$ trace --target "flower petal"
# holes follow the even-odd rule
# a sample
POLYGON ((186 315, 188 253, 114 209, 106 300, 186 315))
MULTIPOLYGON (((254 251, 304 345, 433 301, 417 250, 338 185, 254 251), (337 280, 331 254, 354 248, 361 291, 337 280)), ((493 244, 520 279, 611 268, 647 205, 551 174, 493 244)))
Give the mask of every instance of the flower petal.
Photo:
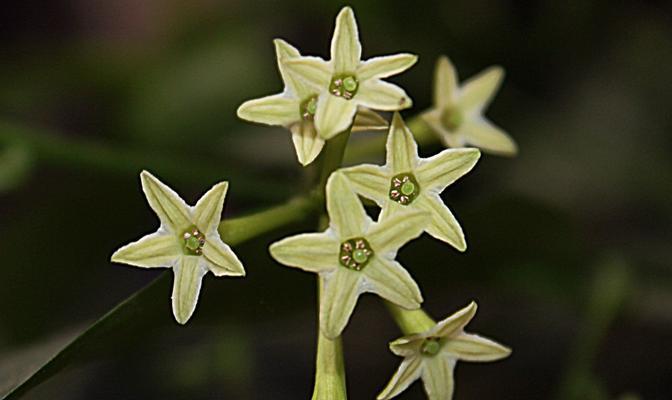
POLYGON ((429 222, 430 215, 427 211, 419 209, 410 209, 397 212, 392 215, 385 215, 380 218, 378 222, 372 224, 366 234, 366 236, 373 250, 378 254, 396 254, 397 250, 402 246, 413 239, 417 238, 422 233, 429 222))
POLYGON ((388 193, 390 186, 390 175, 387 168, 369 164, 361 164, 356 166, 339 170, 347 177, 354 191, 363 196, 374 201, 381 207, 388 199, 388 193))
POLYGON ((141 176, 142 187, 148 202, 150 206, 158 216, 163 226, 172 232, 181 233, 181 231, 189 228, 192 223, 189 208, 183 200, 171 189, 147 171, 142 171, 141 176))
POLYGON ((245 120, 270 125, 287 126, 301 119, 300 113, 299 100, 290 98, 283 94, 277 94, 247 101, 240 105, 237 111, 238 117, 245 120))
POLYGON ((420 352, 423 343, 425 338, 425 334, 421 333, 401 337, 390 343, 389 346, 390 350, 395 354, 399 356, 405 357, 409 357, 420 352))
POLYGON ((458 87, 457 74, 454 66, 447 56, 441 56, 437 61, 434 74, 434 89, 433 93, 434 97, 434 105, 436 109, 441 110, 448 106, 453 106, 457 100, 458 92, 458 87))
POLYGON ((454 336, 462 332, 464 328, 473 318, 477 310, 477 304, 472 301, 469 305, 441 321, 429 332, 428 336, 449 337, 454 336))
POLYGON ((399 113, 395 113, 392 122, 386 144, 386 166, 391 168, 393 175, 410 172, 414 170, 419 159, 417 149, 417 145, 412 134, 405 124, 399 113))
POLYGON ((445 343, 441 350, 452 354, 461 360, 482 362, 495 361, 509 356, 512 353, 510 349, 494 341, 477 335, 463 333, 452 338, 445 343))
POLYGON ((135 242, 126 245, 117 250, 111 257, 111 261, 145 268, 168 267, 172 266, 182 254, 177 238, 172 234, 160 233, 159 232, 147 235, 135 242))
POLYGON ((386 387, 377 397, 378 400, 385 400, 393 398, 405 390, 421 376, 422 368, 422 356, 415 356, 404 359, 386 387))
POLYGON ((352 132, 370 131, 379 130, 387 130, 389 126, 388 122, 379 114, 367 108, 363 107, 358 107, 353 123, 352 132))
POLYGON ((332 71, 328 63, 319 57, 303 57, 287 60, 283 63, 284 68, 290 73, 294 75, 296 79, 300 79, 311 86, 315 90, 319 92, 325 91, 328 89, 332 76, 332 71))
POLYGON ((207 268, 216 276, 244 276, 245 272, 244 267, 236 255, 226 243, 222 242, 220 238, 217 236, 213 238, 207 238, 202 250, 202 254, 207 261, 207 268))
POLYGON ((207 269, 199 256, 182 256, 177 265, 173 268, 174 276, 174 280, 172 298, 173 313, 178 323, 185 324, 191 317, 195 309, 200 291, 203 277, 207 272, 207 269))
POLYGON ((396 85, 376 79, 369 79, 360 83, 359 89, 354 98, 361 105, 372 109, 386 111, 394 111, 408 108, 412 106, 412 100, 403 89, 396 85))
POLYGON ((416 169, 416 177, 422 189, 435 191, 439 193, 458 179, 467 173, 473 168, 480 157, 480 151, 477 149, 470 148, 468 149, 447 149, 429 158, 420 161, 416 169))
POLYGON ((327 181, 326 190, 326 195, 327 211, 330 218, 330 225, 334 230, 338 238, 342 240, 346 240, 363 235, 366 231, 372 221, 366 213, 364 208, 345 175, 337 171, 333 173, 327 181))
POLYGON ((334 69, 336 73, 353 73, 356 71, 361 59, 361 45, 359 39, 358 29, 353 10, 349 7, 345 7, 337 14, 335 29, 332 37, 331 46, 331 59, 334 64, 334 69))
POLYGON ((372 58, 360 64, 356 74, 359 81, 364 81, 373 78, 381 79, 401 73, 413 66, 417 62, 418 58, 415 54, 402 53, 388 56, 383 56, 372 58))
POLYGON ((280 72, 284 83, 294 95, 301 99, 309 96, 312 90, 305 82, 285 67, 285 63, 287 60, 299 58, 301 55, 298 50, 287 42, 281 39, 274 39, 277 63, 280 72))
POLYGON ((512 156, 517 154, 517 146, 513 139, 501 129, 482 117, 481 119, 470 121, 466 123, 462 130, 464 133, 465 139, 468 143, 485 151, 497 154, 512 156))
POLYGON ((501 67, 495 66, 487 69, 466 81, 462 86, 459 103, 465 112, 470 113, 474 113, 479 112, 486 108, 496 93, 500 86, 504 76, 504 71, 501 67))
POLYGON ((459 148, 464 147, 464 138, 457 132, 451 131, 445 128, 440 120, 441 115, 441 111, 435 109, 421 114, 422 119, 440 139, 444 146, 451 148, 459 148))
POLYGON ((194 223, 201 231, 207 235, 217 234, 216 232, 220 222, 225 198, 228 188, 228 182, 224 181, 215 185, 199 199, 193 210, 193 219, 194 223))
POLYGON ((323 139, 327 140, 346 130, 353 123, 353 119, 357 109, 357 103, 352 100, 347 100, 341 97, 335 96, 325 92, 319 97, 317 109, 314 121, 318 133, 323 139))
POLYGON ((425 230, 429 234, 434 237, 451 245, 461 252, 465 251, 467 246, 463 231, 458 222, 448 207, 443 202, 441 198, 437 195, 431 194, 432 195, 422 196, 413 203, 418 203, 417 206, 430 213, 430 218, 425 230))
POLYGON ((421 376, 423 381, 423 385, 429 400, 448 400, 452 399, 454 388, 454 377, 453 372, 456 360, 443 356, 438 355, 433 357, 428 357, 424 359, 424 364, 421 376))
POLYGON ((362 291, 361 289, 360 280, 362 276, 360 272, 350 270, 346 268, 337 268, 336 270, 323 276, 324 281, 323 290, 320 300, 320 325, 323 333, 328 339, 333 339, 340 335, 347 324, 362 291))
POLYGON ((290 125, 290 130, 292 133, 292 139, 297 157, 298 161, 304 166, 306 166, 313 162, 319 154, 324 146, 325 140, 318 135, 314 125, 311 121, 301 121, 301 122, 290 125))
POLYGON ((295 235, 281 240, 272 244, 269 248, 270 253, 275 260, 280 263, 287 266, 299 268, 311 272, 318 272, 331 270, 337 268, 339 264, 339 259, 340 243, 334 236, 326 232, 322 233, 311 233, 295 235))
POLYGON ((375 256, 373 260, 361 271, 365 275, 366 285, 366 290, 376 294, 385 299, 401 307, 408 309, 418 309, 423 300, 419 287, 408 272, 398 262, 375 256))

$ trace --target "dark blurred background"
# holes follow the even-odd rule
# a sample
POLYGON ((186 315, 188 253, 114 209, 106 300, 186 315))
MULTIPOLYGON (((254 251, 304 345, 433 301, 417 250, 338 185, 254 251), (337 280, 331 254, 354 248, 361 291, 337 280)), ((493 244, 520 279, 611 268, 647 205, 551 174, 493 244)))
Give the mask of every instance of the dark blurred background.
MULTIPOLYGON (((427 310, 440 319, 476 299, 481 309, 469 329, 513 346, 513 356, 495 364, 458 364, 456 399, 672 399, 672 117, 672 7, 665 1, 459 1, 420 2, 371 0, 354 4, 366 57, 403 51, 418 53, 419 64, 393 80, 406 88, 416 104, 407 117, 430 106, 433 65, 438 55, 449 55, 463 80, 492 64, 503 65, 508 77, 487 115, 517 139, 521 153, 513 160, 484 155, 474 171, 443 193, 467 234, 469 249, 464 255, 426 237, 404 248, 399 257, 422 286, 427 310)), ((245 124, 234 113, 240 102, 281 90, 271 39, 281 36, 309 54, 326 56, 339 2, 175 0, 63 1, 6 1, 0 13, 0 245, 0 396, 21 380, 105 312, 156 277, 158 273, 109 263, 112 250, 156 228, 157 222, 139 189, 139 170, 149 168, 192 202, 218 179, 232 180, 224 215, 235 216, 278 203, 302 191, 312 170, 303 171, 295 159, 288 131, 245 124)), ((315 276, 275 264, 266 253, 268 243, 286 235, 315 229, 312 219, 235 247, 249 272, 246 280, 206 278, 197 311, 187 327, 178 327, 171 316, 169 287, 131 319, 81 351, 66 368, 24 396, 28 399, 308 399, 312 386, 316 323, 315 276)), ((376 297, 364 295, 344 336, 350 398, 371 399, 382 389, 400 361, 387 350, 387 343, 400 334, 376 297)), ((424 399, 419 383, 399 398, 424 399)), ((427 155, 440 150, 438 144, 420 149, 427 155)))

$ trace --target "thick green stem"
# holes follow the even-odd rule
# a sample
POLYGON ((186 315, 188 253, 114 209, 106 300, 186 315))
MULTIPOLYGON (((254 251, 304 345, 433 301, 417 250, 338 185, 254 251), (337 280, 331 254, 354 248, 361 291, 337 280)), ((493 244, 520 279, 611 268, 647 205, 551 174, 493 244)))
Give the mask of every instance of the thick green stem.
POLYGON ((436 323, 422 308, 415 310, 407 310, 385 300, 385 304, 391 315, 404 335, 409 335, 423 332, 428 330, 433 327, 436 323))

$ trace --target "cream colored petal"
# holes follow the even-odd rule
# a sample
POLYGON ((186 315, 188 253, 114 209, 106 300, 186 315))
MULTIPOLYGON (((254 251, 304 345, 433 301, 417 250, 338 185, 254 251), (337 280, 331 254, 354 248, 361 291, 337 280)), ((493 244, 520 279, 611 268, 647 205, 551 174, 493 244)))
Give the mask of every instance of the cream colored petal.
POLYGON ((473 300, 470 304, 447 318, 437 323, 437 324, 428 334, 428 336, 451 337, 461 333, 466 325, 472 320, 476 313, 477 309, 477 304, 473 300))
POLYGON ((300 120, 300 101, 282 94, 277 94, 247 101, 240 105, 237 111, 238 117, 248 121, 270 125, 286 126, 300 120))
POLYGON ((356 71, 361 59, 361 45, 359 39, 358 29, 353 10, 349 7, 345 7, 337 14, 335 29, 332 37, 331 46, 331 59, 334 64, 334 71, 337 73, 353 73, 356 71))
POLYGON ((419 333, 405 336, 395 340, 389 344, 390 350, 395 354, 402 357, 409 357, 415 355, 419 353, 426 337, 424 333, 419 333))
POLYGON ((311 272, 320 272, 332 270, 339 266, 339 259, 340 243, 331 233, 326 232, 322 233, 311 233, 295 235, 281 240, 272 244, 269 248, 270 253, 275 260, 280 263, 287 266, 299 268, 311 272))
POLYGON ((450 131, 443 126, 440 120, 441 112, 437 108, 421 114, 421 117, 425 123, 427 123, 432 130, 439 138, 443 144, 445 146, 449 148, 459 148, 464 147, 464 142, 462 136, 457 132, 450 131))
POLYGON ((142 171, 140 176, 143 190, 150 206, 158 216, 162 225, 171 232, 180 234, 184 230, 189 228, 192 224, 190 212, 189 208, 183 200, 171 189, 147 171, 142 171))
POLYGON ((513 139, 501 129, 487 120, 484 118, 466 122, 462 130, 463 131, 466 142, 487 152, 509 156, 517 155, 517 145, 513 139))
POLYGON ((359 297, 362 292, 360 283, 362 276, 360 272, 350 270, 344 267, 340 267, 334 271, 323 276, 324 282, 324 289, 321 296, 320 303, 320 326, 323 333, 328 339, 333 339, 341 334, 348 322, 359 297))
POLYGON ((470 148, 468 149, 447 149, 429 158, 421 160, 417 166, 415 175, 422 190, 433 191, 431 192, 440 193, 448 186, 467 173, 473 168, 480 157, 480 151, 477 149, 470 148))
POLYGON ((173 313, 178 323, 185 324, 191 317, 195 309, 200 291, 203 277, 208 271, 200 256, 182 256, 177 265, 173 268, 174 276, 174 280, 172 298, 173 313))
POLYGON ((391 169, 393 175, 404 173, 412 172, 415 168, 419 159, 418 158, 417 145, 412 134, 405 124, 399 113, 395 113, 390 128, 386 144, 386 166, 391 169))
POLYGON ((329 64, 319 57, 300 57, 298 58, 286 60, 283 64, 283 69, 294 75, 296 79, 302 80, 320 93, 328 89, 332 76, 332 70, 329 64))
POLYGON ((330 225, 333 229, 340 240, 346 240, 361 236, 368 230, 371 220, 366 213, 364 208, 345 175, 337 171, 333 173, 327 181, 326 190, 326 197, 327 209, 330 220, 330 225))
POLYGON ((126 245, 117 250, 111 257, 111 261, 146 268, 169 267, 175 264, 176 261, 183 253, 177 238, 174 234, 160 233, 156 232, 145 236, 139 240, 126 245))
POLYGON ((461 360, 469 361, 486 362, 499 360, 508 356, 512 353, 510 349, 492 340, 473 334, 462 333, 446 341, 441 350, 448 353, 461 360))
POLYGON ((323 139, 328 140, 349 128, 353 122, 354 116, 357 109, 357 105, 355 101, 332 95, 328 93, 323 93, 318 100, 318 105, 314 121, 318 133, 323 139))
POLYGON ((495 66, 487 69, 466 81, 462 86, 460 93, 460 98, 459 103, 461 108, 468 114, 479 113, 486 108, 493 98, 500 86, 504 76, 504 71, 501 67, 495 66))
POLYGON ((396 396, 408 388, 415 381, 420 378, 422 370, 422 356, 413 356, 404 359, 386 387, 377 397, 378 400, 387 400, 396 396))
POLYGON ((421 376, 424 388, 429 400, 448 400, 452 399, 454 388, 454 374, 455 360, 441 355, 431 357, 426 357, 423 361, 423 367, 421 376))
POLYGON ((434 88, 433 92, 434 100, 434 106, 440 110, 448 106, 452 106, 456 103, 458 94, 458 77, 454 66, 447 56, 441 56, 437 61, 434 74, 434 88))
POLYGON ((405 109, 412 106, 412 100, 403 89, 396 85, 377 79, 370 79, 365 81, 361 81, 358 91, 354 98, 360 105, 376 110, 389 111, 393 111, 405 109))
POLYGON ((405 206, 406 210, 394 213, 393 215, 385 215, 380 218, 378 222, 372 224, 366 234, 366 237, 374 251, 378 254, 395 254, 399 248, 408 242, 418 237, 424 230, 429 222, 430 213, 422 209, 413 208, 413 202, 410 206, 405 206))
POLYGON ((385 130, 389 129, 389 124, 381 115, 374 111, 364 107, 358 107, 353 123, 352 132, 370 131, 385 130))
POLYGON ((225 198, 228 188, 228 182, 224 181, 215 185, 206 193, 201 197, 195 206, 193 212, 193 221, 200 231, 208 235, 217 234, 216 232, 220 222, 225 198))
POLYGON ((402 53, 394 55, 375 57, 361 63, 357 71, 357 77, 360 81, 364 81, 373 78, 381 79, 401 73, 413 66, 417 61, 418 57, 415 54, 402 53))
POLYGON ((318 135, 314 125, 311 121, 301 121, 301 122, 290 125, 290 130, 292 134, 292 139, 297 157, 298 160, 304 167, 312 163, 320 153, 326 141, 318 135))
POLYGON ((365 277, 366 290, 376 294, 385 299, 397 305, 406 309, 418 309, 423 300, 419 287, 408 272, 398 262, 386 259, 375 255, 368 265, 365 266, 362 272, 365 277))
POLYGON ((452 213, 439 196, 435 194, 429 194, 416 199, 413 204, 417 203, 417 207, 430 213, 430 218, 425 231, 432 236, 451 245, 461 252, 465 251, 467 247, 465 238, 461 226, 452 213))
POLYGON ((245 276, 245 270, 241 262, 229 246, 223 242, 217 237, 212 238, 207 238, 202 250, 202 256, 206 259, 208 269, 216 276, 245 276))
POLYGON ((298 50, 287 42, 281 39, 275 39, 274 42, 276 53, 277 64, 285 86, 289 88, 292 93, 300 99, 302 99, 309 96, 312 91, 311 87, 298 77, 285 68, 285 63, 287 60, 299 58, 301 56, 298 50))
POLYGON ((388 201, 388 193, 390 189, 390 173, 387 168, 369 164, 362 164, 355 166, 339 170, 347 177, 355 192, 362 196, 372 200, 382 207, 384 203, 388 201))

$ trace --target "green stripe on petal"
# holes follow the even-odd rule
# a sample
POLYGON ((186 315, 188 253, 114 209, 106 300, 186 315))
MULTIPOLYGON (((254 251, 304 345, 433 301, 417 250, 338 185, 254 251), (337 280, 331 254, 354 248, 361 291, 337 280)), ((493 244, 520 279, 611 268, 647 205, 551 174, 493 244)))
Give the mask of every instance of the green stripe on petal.
POLYGON ((189 227, 192 223, 189 209, 185 202, 171 189, 147 171, 143 171, 140 175, 143 190, 150 206, 158 216, 162 224, 170 231, 180 233, 189 227))
POLYGON ((362 164, 356 166, 340 170, 347 178, 356 192, 361 195, 376 202, 381 207, 388 201, 388 193, 390 185, 390 176, 386 168, 370 164, 362 164))
POLYGON ((415 356, 404 359, 386 387, 377 397, 378 400, 387 400, 396 396, 405 390, 421 376, 422 368, 422 358, 419 356, 415 356))
POLYGON ((286 238, 272 244, 269 248, 270 253, 275 260, 281 264, 302 269, 311 272, 318 272, 331 270, 339 267, 339 256, 340 242, 331 235, 324 233, 307 233, 293 236, 286 238))
POLYGON ((412 210, 396 212, 392 215, 386 215, 379 219, 379 221, 371 225, 370 229, 367 231, 366 236, 374 251, 379 254, 397 253, 395 252, 406 243, 418 237, 422 233, 429 222, 430 215, 427 211, 419 209, 410 209, 412 210))
POLYGON ((298 161, 304 166, 306 166, 313 162, 320 153, 325 144, 325 140, 319 136, 312 121, 301 121, 290 126, 290 130, 292 133, 292 139, 297 157, 298 161))
POLYGON ((467 173, 474 167, 480 157, 480 150, 471 148, 469 149, 447 149, 429 158, 421 160, 415 171, 415 175, 423 189, 430 190, 434 190, 441 192, 448 186, 467 173))
POLYGON ((386 165, 391 169, 393 174, 406 173, 413 171, 415 169, 418 158, 417 145, 412 134, 405 124, 399 113, 395 113, 391 125, 386 144, 386 165))
POLYGON ((185 324, 191 317, 195 309, 200 291, 203 277, 207 272, 207 268, 201 263, 201 258, 196 256, 182 256, 178 263, 173 269, 174 275, 174 281, 172 299, 173 313, 178 323, 185 324))
POLYGON ((465 326, 472 320, 476 313, 477 309, 477 305, 473 300, 470 304, 447 318, 437 323, 435 327, 428 333, 428 336, 447 337, 451 337, 462 332, 465 326))
POLYGON ((237 113, 238 117, 245 120, 270 125, 287 126, 301 119, 300 113, 299 100, 287 97, 283 94, 277 94, 246 101, 238 108, 237 113))
POLYGON ((449 106, 454 106, 458 96, 458 87, 457 74, 455 68, 447 56, 441 56, 437 61, 434 74, 434 86, 433 91, 434 101, 434 105, 437 109, 441 110, 449 106))
POLYGON ((408 309, 418 309, 423 300, 419 287, 408 272, 398 262, 385 259, 381 257, 375 257, 367 267, 362 270, 367 283, 368 290, 393 303, 401 307, 408 309))
POLYGON ((412 106, 412 101, 403 89, 396 85, 376 79, 369 79, 361 83, 355 98, 359 104, 372 109, 386 111, 393 111, 405 109, 412 106))
POLYGON ((320 277, 324 280, 323 290, 320 301, 320 326, 323 333, 328 339, 333 339, 340 335, 347 324, 354 309, 360 294, 361 294, 360 281, 362 277, 361 273, 344 268, 339 268, 333 272, 320 277))
POLYGON ((454 379, 453 372, 455 364, 455 360, 442 356, 436 356, 434 357, 428 357, 424 359, 424 366, 421 375, 424 388, 429 400, 448 400, 452 399, 454 388, 454 379))
POLYGON ((358 29, 353 10, 349 7, 345 7, 337 14, 335 29, 332 37, 331 46, 331 59, 334 64, 334 73, 352 73, 356 71, 361 59, 361 45, 359 39, 358 29))
POLYGON ((327 90, 332 76, 332 72, 329 64, 319 57, 301 57, 294 59, 288 60, 284 62, 284 68, 299 79, 301 79, 307 83, 319 92, 327 90))
POLYGON ((245 271, 243 265, 236 255, 229 246, 216 237, 217 238, 207 238, 202 250, 202 256, 206 259, 208 268, 215 276, 245 276, 245 271))
POLYGON ((193 218, 194 224, 198 227, 200 231, 206 234, 210 234, 215 233, 220 222, 225 198, 228 188, 228 182, 220 182, 214 186, 199 199, 193 210, 193 218))
POLYGON ((418 57, 416 55, 405 53, 393 55, 376 57, 369 59, 362 63, 359 67, 356 74, 360 81, 364 81, 373 78, 381 79, 398 74, 412 67, 417 61, 418 57))
POLYGON ((111 257, 111 261, 146 268, 169 267, 173 265, 177 259, 181 256, 182 252, 180 245, 174 234, 166 234, 154 233, 144 237, 117 250, 111 257))
POLYGON ((479 119, 471 121, 465 122, 463 129, 465 140, 470 144, 491 153, 512 156, 517 154, 517 146, 513 139, 500 128, 485 119, 479 119))
POLYGON ((335 96, 325 92, 318 98, 318 105, 314 121, 319 135, 326 140, 327 140, 346 130, 352 124, 357 108, 356 102, 352 100, 347 100, 341 97, 335 96))
POLYGON ((450 353, 461 360, 481 362, 486 362, 499 360, 508 356, 512 353, 510 349, 494 341, 477 335, 462 333, 448 340, 441 350, 450 353))
POLYGON ((501 67, 495 66, 487 69, 466 81, 462 86, 459 103, 461 108, 467 113, 472 113, 479 112, 487 107, 487 106, 493 98, 500 86, 504 76, 504 71, 501 67))
POLYGON ((346 177, 341 172, 334 172, 327 181, 326 190, 326 196, 327 210, 330 220, 330 225, 341 240, 346 240, 361 236, 367 230, 371 220, 366 213, 363 206, 346 177))
POLYGON ((285 62, 291 59, 295 59, 301 56, 298 50, 287 42, 281 39, 274 39, 277 63, 280 72, 284 83, 290 89, 293 94, 302 99, 310 95, 311 91, 309 86, 297 76, 286 68, 285 67, 285 62))
POLYGON ((430 218, 425 231, 432 236, 451 245, 461 252, 465 251, 467 246, 463 231, 459 223, 447 206, 443 202, 441 198, 437 195, 430 195, 421 197, 414 202, 420 208, 430 213, 430 218))

